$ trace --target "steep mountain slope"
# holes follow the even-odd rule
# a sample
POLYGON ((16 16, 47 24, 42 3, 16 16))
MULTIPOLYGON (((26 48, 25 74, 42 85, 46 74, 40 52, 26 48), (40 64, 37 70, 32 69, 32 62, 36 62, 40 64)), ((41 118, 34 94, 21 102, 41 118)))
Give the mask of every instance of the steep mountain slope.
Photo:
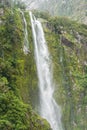
POLYGON ((27 8, 33 10, 33 9, 37 9, 43 11, 49 12, 51 15, 60 16, 66 16, 74 19, 75 20, 80 21, 78 22, 82 22, 86 24, 87 24, 87 0, 9 0, 11 1, 7 0, 1 0, 0 2, 3 6, 3 4, 5 5, 6 3, 9 7, 9 4, 12 8, 13 7, 15 3, 17 7, 19 5, 23 8, 25 3, 26 7, 27 5, 27 8), (24 2, 24 4, 23 3, 21 2, 24 2))
MULTIPOLYGON (((34 59, 34 48, 29 13, 24 11, 25 17, 27 21, 28 29, 28 36, 30 48, 30 52, 26 56, 23 52, 24 34, 24 29, 23 31, 24 25, 23 20, 21 14, 17 8, 12 10, 5 7, 0 9, 0 129, 3 130, 50 130, 49 124, 35 113, 35 111, 39 111, 38 106, 38 94, 39 96, 36 67, 34 59)), ((64 17, 51 17, 46 13, 35 12, 36 17, 42 21, 46 39, 51 56, 53 62, 54 78, 56 86, 54 96, 57 102, 61 105, 62 111, 62 120, 65 130, 86 130, 87 128, 87 70, 87 26, 83 24, 76 23, 76 22, 64 17)))
POLYGON ((87 9, 87 1, 85 0, 43 0, 41 1, 38 0, 34 1, 36 3, 34 4, 33 5, 31 3, 30 8, 31 6, 32 5, 32 10, 33 8, 42 10, 50 12, 52 15, 61 16, 67 16, 72 18, 76 20, 78 20, 82 22, 87 23, 87 11, 86 13, 87 9))
POLYGON ((87 121, 87 115, 86 117, 87 111, 87 54, 86 56, 87 50, 87 25, 81 24, 79 24, 67 18, 63 17, 62 18, 56 17, 49 17, 45 12, 45 15, 39 13, 35 13, 37 17, 41 17, 45 19, 45 21, 42 20, 46 38, 52 58, 53 64, 54 75, 54 79, 56 83, 56 86, 54 96, 58 102, 60 105, 61 103, 62 113, 62 118, 65 130, 86 130, 87 128, 86 119, 87 121))
MULTIPOLYGON (((31 91, 34 90, 36 91, 37 81, 35 81, 37 76, 36 75, 34 60, 33 53, 33 49, 32 51, 33 46, 31 47, 32 53, 30 53, 27 55, 24 54, 23 50, 24 36, 24 32, 23 27, 24 25, 22 17, 20 11, 18 11, 18 9, 11 10, 11 9, 4 7, 6 8, 0 8, 0 130, 47 130, 51 130, 49 125, 46 120, 44 120, 39 116, 33 110, 31 106, 30 99, 30 93, 32 97, 36 93, 31 91), (30 85, 30 89, 29 87, 30 85)), ((30 24, 29 15, 28 13, 25 13, 26 18, 28 21, 28 29, 29 37, 28 35, 31 44, 32 46, 32 36, 30 24)))

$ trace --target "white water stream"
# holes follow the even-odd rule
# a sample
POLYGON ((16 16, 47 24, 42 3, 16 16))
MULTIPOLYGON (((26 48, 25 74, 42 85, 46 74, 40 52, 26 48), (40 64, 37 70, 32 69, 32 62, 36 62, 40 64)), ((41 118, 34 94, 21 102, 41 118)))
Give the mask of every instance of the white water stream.
POLYGON ((21 13, 23 18, 24 26, 24 41, 23 50, 25 55, 27 55, 29 51, 29 47, 28 34, 27 26, 27 22, 25 18, 24 13, 21 9, 20 11, 21 13))
POLYGON ((52 72, 52 62, 50 58, 50 56, 46 42, 44 35, 43 29, 41 23, 37 20, 36 19, 32 14, 30 11, 30 16, 31 20, 32 30, 33 34, 35 51, 34 54, 35 52, 35 57, 37 69, 39 83, 40 97, 40 115, 47 120, 50 124, 52 129, 55 130, 63 130, 61 120, 61 111, 60 107, 55 101, 53 97, 54 87, 52 76, 53 75, 52 72))

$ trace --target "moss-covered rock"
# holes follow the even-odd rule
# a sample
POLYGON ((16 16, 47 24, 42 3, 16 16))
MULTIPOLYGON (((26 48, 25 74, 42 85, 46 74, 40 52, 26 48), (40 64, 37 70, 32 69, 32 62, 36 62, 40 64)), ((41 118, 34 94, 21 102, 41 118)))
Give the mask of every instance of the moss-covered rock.
POLYGON ((36 96, 33 95, 37 92, 37 82, 36 67, 34 61, 32 33, 30 24, 29 15, 28 13, 24 13, 28 24, 28 29, 30 49, 30 53, 26 55, 25 55, 23 51, 24 39, 24 28, 23 30, 24 25, 22 17, 20 11, 17 9, 10 10, 9 8, 5 8, 4 10, 3 8, 4 13, 1 17, 1 21, 2 21, 0 28, 0 76, 0 129, 3 130, 50 130, 50 126, 47 122, 47 121, 43 119, 35 113, 31 106, 32 105, 31 100, 31 99, 36 96))
MULTIPOLYGON (((23 21, 22 16, 19 10, 17 9, 10 10, 9 8, 4 8, 3 13, 0 18, 0 46, 0 129, 3 130, 50 130, 50 127, 46 120, 44 120, 33 111, 36 110, 37 112, 38 102, 38 82, 35 62, 34 57, 34 48, 30 21, 29 12, 24 12, 28 27, 29 52, 26 56, 23 51, 24 39, 24 25, 23 21)), ((43 25, 46 39, 53 63, 54 78, 55 84, 55 89, 54 96, 57 102, 61 105, 62 111, 62 120, 64 124, 65 130, 85 130, 87 127, 86 121, 87 119, 86 112, 87 114, 87 54, 86 56, 87 50, 87 26, 85 25, 74 22, 69 19, 65 18, 61 18, 57 17, 53 18, 46 14, 40 13, 36 12, 36 15, 41 18, 45 18, 45 24, 43 19, 43 25)))
POLYGON ((46 38, 52 58, 53 63, 54 79, 56 83, 56 86, 54 96, 57 102, 61 105, 62 109, 62 119, 66 130, 77 130, 86 129, 87 127, 86 123, 87 117, 85 114, 86 112, 87 114, 86 106, 87 108, 87 102, 85 102, 87 91, 87 85, 85 84, 87 79, 86 75, 87 75, 86 69, 87 65, 87 55, 86 57, 87 49, 87 45, 86 47, 87 41, 86 35, 87 33, 87 26, 85 25, 74 22, 66 18, 60 18, 57 17, 53 18, 49 18, 48 23, 47 21, 46 26, 43 26, 44 28, 46 38))

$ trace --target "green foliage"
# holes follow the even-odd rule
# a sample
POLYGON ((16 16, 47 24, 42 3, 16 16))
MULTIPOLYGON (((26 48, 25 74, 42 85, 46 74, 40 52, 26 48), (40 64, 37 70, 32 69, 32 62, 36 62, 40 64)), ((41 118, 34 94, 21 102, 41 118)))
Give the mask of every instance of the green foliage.
MULTIPOLYGON (((29 55, 24 55, 23 50, 24 35, 23 24, 24 24, 22 18, 21 13, 17 10, 19 9, 14 9, 13 12, 8 8, 6 8, 2 11, 4 11, 4 15, 1 16, 2 24, 1 22, 0 31, 0 40, 1 38, 0 45, 0 130, 50 130, 50 128, 49 124, 35 113, 32 109, 30 102, 30 98, 32 95, 33 94, 34 96, 33 90, 36 90, 37 88, 37 84, 36 67, 34 61, 34 57, 32 53, 27 54, 29 55)), ((25 12, 25 16, 27 20, 28 26, 29 37, 30 45, 30 51, 33 51, 32 40, 32 35, 31 28, 29 20, 29 14, 25 12)))
POLYGON ((24 104, 23 103, 23 102, 16 97, 12 92, 9 92, 4 94, 0 94, 0 123, 1 121, 0 126, 0 130, 2 127, 2 130, 5 126, 5 124, 7 128, 10 127, 12 127, 9 129, 17 129, 19 130, 21 128, 27 128, 28 122, 27 124, 27 119, 26 115, 28 106, 24 104))
POLYGON ((17 1, 13 1, 15 2, 13 3, 15 8, 25 9, 26 7, 25 2, 19 0, 15 0, 17 1))
POLYGON ((35 10, 33 12, 36 17, 38 18, 42 18, 47 20, 51 17, 50 16, 49 12, 42 12, 35 10))
MULTIPOLYGON (((13 9, 13 13, 10 9, 6 8, 4 10, 4 15, 1 16, 0 37, 1 41, 0 42, 0 129, 3 130, 50 130, 50 126, 46 121, 42 119, 32 110, 31 103, 34 108, 36 103, 38 107, 38 88, 36 67, 34 59, 34 48, 30 21, 29 12, 24 12, 25 17, 27 21, 28 27, 29 51, 30 51, 28 55, 24 55, 23 51, 24 37, 24 28, 23 30, 24 25, 21 14, 17 9, 13 9)), ((34 12, 37 17, 43 17, 46 21, 44 28, 46 39, 49 47, 48 47, 51 54, 51 57, 53 61, 54 79, 56 83, 55 91, 54 96, 56 100, 62 107, 63 115, 62 119, 64 124, 65 129, 70 130, 81 130, 87 128, 86 120, 87 120, 86 114, 87 98, 87 65, 85 64, 87 59, 86 55, 86 45, 87 37, 86 39, 87 33, 87 26, 71 21, 70 19, 57 17, 51 18, 48 13, 38 12, 34 12), (68 45, 62 40, 62 36, 68 43, 68 45), (69 46, 69 44, 73 44, 73 48, 69 46), (78 39, 78 34, 81 39, 78 39)))
POLYGON ((23 1, 19 0, 4 0, 2 1, 4 2, 0 1, 0 8, 4 8, 8 7, 12 9, 18 8, 25 9, 26 7, 25 3, 23 1))
POLYGON ((71 34, 74 35, 75 38, 76 33, 74 32, 77 32, 81 35, 87 36, 87 25, 76 23, 78 22, 73 21, 70 19, 66 17, 52 17, 54 18, 50 18, 49 21, 49 26, 50 26, 54 27, 54 31, 57 33, 60 31, 65 31, 69 33, 73 33, 71 34))
POLYGON ((17 130, 31 130, 29 129, 36 130, 38 129, 43 130, 51 130, 48 128, 50 128, 49 124, 44 120, 41 120, 41 118, 33 112, 31 106, 27 105, 22 102, 22 100, 21 100, 14 95, 12 91, 9 91, 9 92, 1 94, 0 92, 0 129, 5 130, 3 129, 14 130, 12 129, 17 130))
POLYGON ((74 22, 69 19, 60 17, 56 17, 54 18, 50 18, 44 27, 45 34, 46 38, 52 58, 53 63, 54 79, 56 83, 56 86, 54 96, 56 100, 62 107, 62 119, 64 126, 65 129, 68 130, 79 130, 86 129, 87 127, 87 125, 85 121, 87 120, 87 116, 85 115, 86 111, 87 101, 87 65, 85 65, 87 58, 85 54, 87 53, 86 47, 86 43, 87 39, 86 40, 87 31, 87 27, 86 25, 82 25, 78 23, 74 22), (68 46, 73 43, 73 47, 68 46), (79 35, 81 40, 79 41, 78 35, 79 35), (62 37, 68 40, 62 40, 62 37), (64 44, 67 43, 69 44, 64 44))

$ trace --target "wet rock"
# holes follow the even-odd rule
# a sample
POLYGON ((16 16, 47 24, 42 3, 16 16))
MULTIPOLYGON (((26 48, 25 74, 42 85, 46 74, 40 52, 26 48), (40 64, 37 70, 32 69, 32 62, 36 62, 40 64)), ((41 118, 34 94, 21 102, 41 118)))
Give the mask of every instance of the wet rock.
POLYGON ((63 36, 61 38, 61 43, 66 46, 72 48, 74 47, 73 43, 63 36))

